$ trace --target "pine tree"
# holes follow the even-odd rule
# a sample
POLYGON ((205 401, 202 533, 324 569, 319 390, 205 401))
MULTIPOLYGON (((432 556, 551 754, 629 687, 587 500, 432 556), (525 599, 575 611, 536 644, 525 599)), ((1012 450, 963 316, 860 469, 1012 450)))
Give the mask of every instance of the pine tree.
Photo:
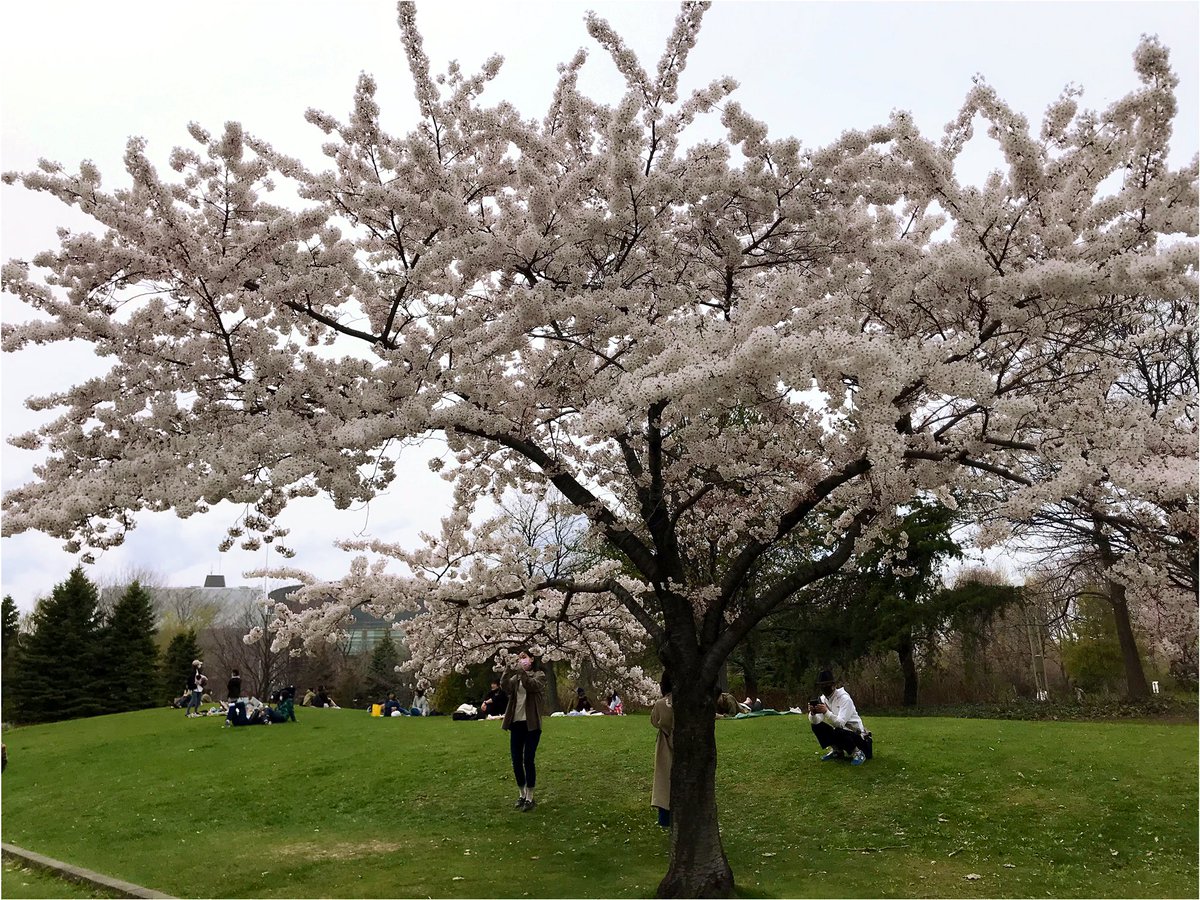
MULTIPOLYGON (((17 654, 16 650, 19 638, 19 614, 11 595, 5 595, 3 599, 3 627, 1 649, 2 647, 2 665, 0 665, 0 681, 7 686, 14 683, 10 676, 13 670, 17 654)), ((0 696, 0 717, 7 721, 14 706, 10 691, 4 691, 0 696)))
POLYGON ((11 688, 17 705, 16 716, 23 722, 44 722, 94 715, 101 711, 96 668, 99 648, 98 593, 96 586, 86 577, 81 567, 76 567, 65 581, 54 588, 51 597, 40 601, 31 618, 32 631, 22 638, 13 671, 11 688))
POLYGON ((158 653, 155 642, 155 617, 150 594, 135 579, 114 607, 101 635, 100 682, 102 686, 102 702, 107 713, 149 708, 157 704, 159 689, 158 653))
POLYGON ((400 680, 395 670, 396 665, 401 661, 399 652, 391 637, 390 632, 386 632, 374 649, 368 666, 367 679, 369 690, 381 698, 385 697, 388 691, 396 689, 400 680))
POLYGON ((4 595, 3 600, 3 612, 2 641, 0 645, 4 662, 9 659, 11 651, 15 645, 19 632, 19 614, 11 595, 4 595))
POLYGON ((192 670, 192 661, 200 657, 200 650, 195 630, 190 629, 173 636, 164 654, 160 671, 160 698, 169 701, 180 696, 189 680, 192 670))

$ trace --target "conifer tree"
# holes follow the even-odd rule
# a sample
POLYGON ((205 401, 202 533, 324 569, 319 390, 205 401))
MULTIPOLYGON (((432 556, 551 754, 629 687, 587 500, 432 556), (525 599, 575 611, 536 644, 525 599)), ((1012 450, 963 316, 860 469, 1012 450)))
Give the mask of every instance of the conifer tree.
POLYGON ((152 599, 148 591, 136 580, 131 583, 115 606, 102 632, 100 665, 104 711, 115 712, 149 708, 156 705, 159 685, 158 653, 155 641, 156 631, 152 599))
POLYGON ((200 657, 200 649, 195 630, 189 629, 174 636, 168 646, 163 656, 161 670, 161 697, 167 701, 179 697, 189 679, 192 669, 192 661, 200 657))
POLYGON ((56 585, 50 597, 40 601, 32 616, 32 631, 22 639, 13 671, 11 688, 16 705, 16 717, 23 722, 44 722, 94 715, 101 711, 97 666, 99 643, 97 588, 77 565, 63 583, 56 585))
POLYGON ((4 661, 7 661, 19 635, 19 614, 11 595, 4 595, 3 600, 3 617, 2 640, 0 644, 4 661))
MULTIPOLYGON (((11 685, 10 675, 16 658, 15 650, 19 639, 19 614, 15 603, 10 595, 5 595, 3 599, 3 621, 2 642, 0 646, 2 650, 2 672, 0 676, 4 684, 11 685)), ((0 710, 0 715, 6 722, 10 717, 10 712, 14 705, 9 692, 5 691, 0 696, 2 703, 0 710)))
POLYGON ((399 683, 399 677, 394 668, 401 662, 400 654, 388 631, 374 648, 368 667, 368 686, 371 691, 377 693, 382 697, 389 691, 395 689, 399 683))

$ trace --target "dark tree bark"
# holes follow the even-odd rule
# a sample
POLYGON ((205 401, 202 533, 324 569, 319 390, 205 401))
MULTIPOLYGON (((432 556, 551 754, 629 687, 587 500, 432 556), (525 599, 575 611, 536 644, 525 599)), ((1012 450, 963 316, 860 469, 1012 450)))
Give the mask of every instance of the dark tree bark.
POLYGON ((716 754, 714 684, 686 676, 687 672, 679 672, 679 683, 672 695, 674 717, 673 758, 671 777, 671 826, 669 870, 657 889, 657 897, 727 897, 732 895, 734 884, 733 873, 721 843, 715 794, 716 754))
POLYGON ((721 692, 727 692, 729 684, 728 667, 728 661, 724 661, 720 666, 718 675, 717 686, 721 692))
POLYGON ((742 670, 746 694, 752 700, 758 697, 759 686, 757 672, 757 653, 753 633, 745 638, 740 647, 740 653, 737 662, 742 670))
POLYGON ((1113 614, 1126 676, 1128 698, 1136 700, 1149 699, 1150 692, 1133 631, 1124 585, 1108 580, 1108 595, 1113 614))
POLYGON ((1108 576, 1108 571, 1115 563, 1117 558, 1109 538, 1098 520, 1094 520, 1093 533, 1100 561, 1104 571, 1108 602, 1112 609, 1126 677, 1128 698, 1138 700, 1150 698, 1150 692, 1133 632, 1125 586, 1108 576))
POLYGON ((911 629, 905 629, 901 634, 897 647, 897 651, 903 676, 903 706, 910 707, 916 705, 918 696, 918 676, 915 663, 913 643, 911 629))
POLYGON ((557 677, 554 664, 548 660, 544 666, 545 678, 545 701, 547 714, 560 711, 558 696, 558 690, 557 677))

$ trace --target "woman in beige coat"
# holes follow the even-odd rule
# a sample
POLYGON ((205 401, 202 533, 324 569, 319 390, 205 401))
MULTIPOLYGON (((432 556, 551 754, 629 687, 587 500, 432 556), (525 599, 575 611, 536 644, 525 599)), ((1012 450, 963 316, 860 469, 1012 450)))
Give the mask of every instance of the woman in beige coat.
POLYGON ((674 723, 671 696, 671 682, 668 674, 664 672, 661 682, 662 698, 657 701, 651 711, 651 723, 658 731, 656 742, 655 761, 652 795, 652 805, 658 810, 658 824, 663 827, 670 827, 670 785, 673 756, 672 736, 674 723))

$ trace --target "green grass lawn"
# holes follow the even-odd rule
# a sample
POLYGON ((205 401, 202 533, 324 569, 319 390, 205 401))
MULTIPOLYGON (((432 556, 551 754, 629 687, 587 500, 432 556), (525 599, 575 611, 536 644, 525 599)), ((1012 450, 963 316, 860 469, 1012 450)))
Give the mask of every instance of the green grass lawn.
MULTIPOLYGON (((500 722, 381 719, 354 710, 299 710, 299 724, 222 730, 220 718, 186 720, 179 711, 156 710, 6 731, 11 763, 3 778, 3 837, 19 846, 181 897, 618 897, 651 895, 665 870, 667 841, 648 806, 655 735, 645 716, 549 719, 539 751, 539 807, 528 815, 510 809, 516 794, 500 722)), ((788 716, 718 722, 720 807, 724 842, 743 897, 962 896, 1196 897, 1197 893, 1197 727, 1193 724, 1035 722, 925 718, 875 718, 876 759, 862 767, 820 762, 805 718, 788 716)))
POLYGON ((118 896, 98 889, 93 890, 81 885, 72 883, 54 875, 4 859, 3 864, 3 874, 0 883, 0 896, 7 898, 66 898, 108 898, 118 896))

